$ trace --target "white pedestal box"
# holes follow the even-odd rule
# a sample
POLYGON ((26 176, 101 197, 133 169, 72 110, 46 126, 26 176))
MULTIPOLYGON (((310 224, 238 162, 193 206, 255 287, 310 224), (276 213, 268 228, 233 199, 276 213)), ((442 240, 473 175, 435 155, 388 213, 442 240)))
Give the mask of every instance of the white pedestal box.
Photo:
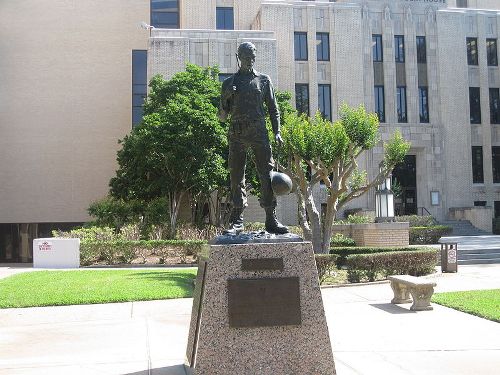
POLYGON ((33 268, 79 268, 80 262, 80 240, 77 238, 41 238, 33 240, 33 268))

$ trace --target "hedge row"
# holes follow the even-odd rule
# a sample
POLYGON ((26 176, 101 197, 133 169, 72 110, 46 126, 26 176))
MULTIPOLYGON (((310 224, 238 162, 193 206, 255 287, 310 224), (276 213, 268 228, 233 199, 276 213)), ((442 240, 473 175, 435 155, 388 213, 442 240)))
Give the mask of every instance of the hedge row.
POLYGON ((118 240, 116 241, 82 241, 80 247, 80 261, 81 265, 89 265, 104 262, 109 265, 122 263, 129 264, 134 260, 138 258, 145 262, 148 256, 155 255, 162 259, 169 257, 179 257, 182 264, 186 262, 188 256, 197 255, 207 241, 195 240, 150 240, 130 241, 118 240))
POLYGON ((420 249, 409 251, 399 251, 352 255, 347 256, 345 263, 347 270, 348 281, 353 283, 363 281, 373 281, 379 276, 386 278, 390 275, 399 274, 397 275, 408 274, 418 276, 428 274, 433 272, 438 260, 438 250, 434 249, 420 249))
POLYGON ((448 235, 452 233, 452 227, 441 225, 434 225, 436 226, 416 227, 410 227, 409 236, 409 240, 410 244, 437 244, 440 238, 444 236, 448 235))
POLYGON ((320 284, 322 284, 330 272, 336 270, 336 262, 338 258, 338 255, 332 254, 315 254, 316 263, 320 284))
POLYGON ((427 247, 338 247, 330 249, 330 254, 334 254, 338 256, 337 262, 337 266, 340 268, 346 265, 346 261, 348 257, 353 255, 374 254, 392 252, 390 253, 399 252, 405 252, 426 251, 430 249, 427 247))

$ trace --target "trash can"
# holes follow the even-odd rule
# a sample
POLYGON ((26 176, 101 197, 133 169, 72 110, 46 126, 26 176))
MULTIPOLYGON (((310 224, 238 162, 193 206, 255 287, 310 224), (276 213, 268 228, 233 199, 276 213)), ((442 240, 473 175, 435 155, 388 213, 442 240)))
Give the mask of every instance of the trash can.
POLYGON ((441 244, 441 266, 442 272, 457 272, 457 264, 458 260, 457 243, 455 242, 445 242, 441 244))

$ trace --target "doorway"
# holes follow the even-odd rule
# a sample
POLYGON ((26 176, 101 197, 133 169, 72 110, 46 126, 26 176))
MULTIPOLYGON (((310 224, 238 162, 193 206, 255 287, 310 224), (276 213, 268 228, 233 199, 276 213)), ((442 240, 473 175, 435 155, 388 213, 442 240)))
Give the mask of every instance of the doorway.
POLYGON ((416 215, 418 210, 417 201, 416 155, 407 155, 402 163, 396 165, 392 173, 392 185, 394 194, 395 210, 395 216, 408 215, 416 215))

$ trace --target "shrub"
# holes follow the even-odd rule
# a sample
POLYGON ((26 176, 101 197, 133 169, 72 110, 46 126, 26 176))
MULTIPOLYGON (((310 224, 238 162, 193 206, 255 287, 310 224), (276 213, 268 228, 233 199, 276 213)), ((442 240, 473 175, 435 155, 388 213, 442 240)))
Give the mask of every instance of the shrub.
POLYGON ((140 241, 132 241, 117 240, 113 241, 82 241, 80 248, 80 261, 82 265, 90 265, 103 261, 107 264, 118 264, 122 263, 129 264, 134 260, 140 258, 145 262, 148 255, 156 255, 163 259, 169 256, 179 257, 182 264, 187 262, 187 256, 197 256, 206 242, 202 241, 169 240, 149 241, 142 240, 140 241))
POLYGON ((345 266, 347 257, 354 255, 371 254, 393 252, 403 252, 422 251, 426 251, 432 249, 428 247, 339 247, 337 248, 332 248, 329 253, 333 254, 338 255, 337 264, 338 268, 339 267, 345 266))
POLYGON ((334 221, 334 225, 348 224, 360 224, 373 223, 375 219, 373 218, 375 217, 360 215, 349 215, 346 220, 336 220, 334 221))
POLYGON ((434 244, 438 243, 440 237, 451 234, 452 230, 452 227, 441 225, 434 225, 436 226, 424 227, 410 227, 409 236, 409 240, 410 244, 434 244))
POLYGON ((342 233, 337 233, 331 238, 330 245, 332 247, 345 247, 356 246, 355 242, 352 238, 344 236, 342 233))
POLYGON ((70 231, 66 231, 56 230, 52 231, 53 237, 70 238, 78 238, 82 241, 113 241, 119 239, 120 237, 113 228, 109 227, 103 227, 93 226, 93 227, 74 229, 70 231))
POLYGON ((416 215, 404 215, 402 216, 396 216, 395 219, 396 222, 409 222, 409 226, 412 227, 425 227, 432 226, 436 225, 436 221, 433 216, 429 215, 422 216, 416 215))
POLYGON ((379 275, 385 278, 390 275, 399 274, 397 275, 408 274, 418 276, 432 273, 437 263, 438 255, 438 250, 434 249, 427 249, 423 250, 403 251, 350 255, 346 259, 345 265, 347 269, 348 282, 358 282, 366 280, 370 281, 374 281, 379 275))
MULTIPOLYGON (((244 224, 245 226, 245 231, 265 231, 265 224, 260 222, 249 222, 244 224)), ((303 232, 301 227, 299 226, 288 226, 290 233, 292 233, 302 237, 303 236, 303 232)))
POLYGON ((318 276, 321 285, 332 270, 336 269, 336 261, 339 256, 332 254, 316 254, 315 256, 317 271, 318 269, 318 276))

